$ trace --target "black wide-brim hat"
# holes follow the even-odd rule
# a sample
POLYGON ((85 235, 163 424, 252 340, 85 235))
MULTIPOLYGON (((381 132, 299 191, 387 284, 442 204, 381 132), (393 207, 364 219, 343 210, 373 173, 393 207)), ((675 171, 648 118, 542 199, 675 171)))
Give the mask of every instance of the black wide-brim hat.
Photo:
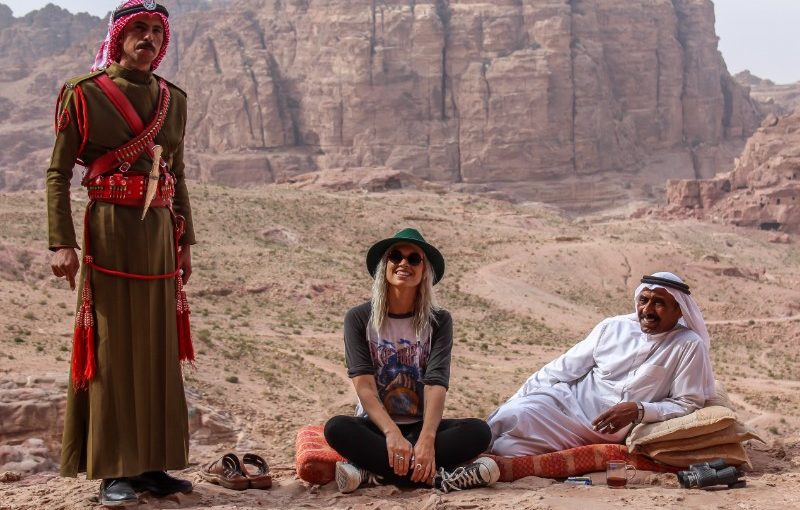
POLYGON ((433 268, 434 274, 433 283, 434 285, 440 281, 444 274, 445 270, 445 262, 444 258, 438 249, 426 242, 420 232, 412 228, 406 228, 395 233, 393 237, 376 242, 367 252, 366 263, 369 274, 374 277, 376 269, 385 252, 393 245, 400 243, 406 243, 415 245, 422 249, 427 259, 433 268))

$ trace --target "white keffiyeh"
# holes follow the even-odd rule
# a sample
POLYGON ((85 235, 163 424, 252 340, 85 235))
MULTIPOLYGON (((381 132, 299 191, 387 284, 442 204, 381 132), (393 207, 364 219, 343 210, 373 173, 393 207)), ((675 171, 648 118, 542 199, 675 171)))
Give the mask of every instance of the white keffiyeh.
MULTIPOLYGON (((695 332, 702 339, 706 349, 710 356, 710 337, 701 311, 697 303, 692 296, 677 289, 666 286, 653 283, 642 283, 636 290, 634 294, 634 306, 636 309, 636 302, 641 292, 645 289, 663 288, 673 296, 681 308, 682 316, 679 322, 695 332)), ((677 283, 684 284, 683 280, 676 275, 670 272, 655 272, 651 276, 665 279, 673 281, 677 283)), ((705 384, 706 394, 706 398, 710 398, 714 395, 715 387, 712 372, 709 371, 709 376, 705 384)))

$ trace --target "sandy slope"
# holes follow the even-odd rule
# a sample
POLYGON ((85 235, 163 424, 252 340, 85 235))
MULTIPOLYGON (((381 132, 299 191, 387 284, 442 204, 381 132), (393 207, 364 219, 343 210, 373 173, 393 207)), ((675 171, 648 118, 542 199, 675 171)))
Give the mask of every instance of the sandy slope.
MULTIPOLYGON (((568 219, 531 204, 516 205, 452 193, 332 194, 275 187, 245 190, 192 186, 200 244, 194 250, 195 274, 189 286, 195 342, 200 354, 197 369, 186 373, 187 386, 202 405, 223 413, 236 438, 204 445, 193 439, 192 464, 184 475, 195 479, 198 466, 228 451, 256 451, 268 458, 277 480, 273 490, 236 493, 200 482, 192 495, 169 499, 142 498, 141 508, 573 508, 585 505, 601 509, 632 505, 641 508, 797 508, 800 497, 800 382, 800 321, 800 257, 796 245, 770 245, 764 233, 688 221, 670 223, 595 217, 568 219), (293 477, 293 434, 304 423, 320 423, 333 414, 351 412, 355 397, 343 367, 340 324, 345 310, 367 298, 369 283, 361 258, 372 240, 408 225, 417 227, 441 248, 448 260, 448 272, 437 292, 455 319, 454 363, 446 416, 484 416, 516 389, 528 374, 584 336, 599 317, 632 311, 632 292, 641 274, 671 268, 689 281, 711 325, 715 371, 728 388, 742 418, 756 428, 770 443, 750 448, 754 466, 747 490, 700 492, 677 489, 672 475, 641 476, 633 489, 617 492, 604 487, 576 488, 533 478, 484 490, 445 495, 383 487, 363 489, 350 496, 339 495, 332 486, 310 488, 293 477), (728 276, 731 266, 752 277, 728 276)), ((0 310, 0 379, 67 371, 74 295, 47 273, 45 253, 43 195, 37 191, 0 195, 0 310)), ((12 483, 0 483, 0 508, 83 508, 93 505, 97 482, 56 478, 53 473, 40 473, 12 483)))

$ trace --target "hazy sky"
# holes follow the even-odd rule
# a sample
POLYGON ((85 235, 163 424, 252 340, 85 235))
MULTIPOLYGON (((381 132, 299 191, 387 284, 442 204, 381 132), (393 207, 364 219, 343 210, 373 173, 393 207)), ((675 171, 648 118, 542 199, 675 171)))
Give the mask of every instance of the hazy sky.
POLYGON ((800 26, 800 0, 715 0, 716 22, 717 35, 720 37, 719 46, 730 72, 734 74, 745 69, 762 78, 768 78, 778 83, 785 83, 800 81, 800 41, 797 37, 800 26))
MULTIPOLYGON (((714 0, 716 8, 716 29, 720 40, 719 47, 732 74, 748 69, 759 77, 768 78, 779 83, 800 81, 800 39, 795 39, 800 25, 800 0, 714 0)), ((74 12, 87 12, 102 17, 118 5, 122 0, 50 0, 54 3, 74 12)), ((0 2, 10 6, 16 16, 21 16, 32 10, 44 6, 49 0, 0 0, 0 2)))

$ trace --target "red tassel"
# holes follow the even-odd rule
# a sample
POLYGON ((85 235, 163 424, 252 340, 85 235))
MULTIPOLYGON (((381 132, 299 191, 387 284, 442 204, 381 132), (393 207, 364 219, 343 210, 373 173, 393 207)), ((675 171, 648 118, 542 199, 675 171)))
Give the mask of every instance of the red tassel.
POLYGON ((85 345, 84 338, 86 330, 76 322, 76 324, 73 339, 73 344, 72 363, 71 370, 73 386, 76 391, 83 388, 83 380, 84 368, 86 360, 85 345))
POLYGON ((86 346, 86 358, 84 374, 83 373, 84 379, 87 383, 94 379, 96 368, 96 364, 94 342, 94 328, 92 324, 86 330, 85 338, 86 346))
POLYGON ((88 277, 83 285, 82 302, 76 318, 73 340, 72 375, 73 387, 77 390, 86 388, 95 375, 95 364, 93 302, 90 283, 88 277))
POLYGON ((178 335, 179 357, 180 361, 194 362, 195 356, 191 335, 189 317, 190 311, 185 291, 183 289, 182 274, 176 275, 176 313, 178 335))

